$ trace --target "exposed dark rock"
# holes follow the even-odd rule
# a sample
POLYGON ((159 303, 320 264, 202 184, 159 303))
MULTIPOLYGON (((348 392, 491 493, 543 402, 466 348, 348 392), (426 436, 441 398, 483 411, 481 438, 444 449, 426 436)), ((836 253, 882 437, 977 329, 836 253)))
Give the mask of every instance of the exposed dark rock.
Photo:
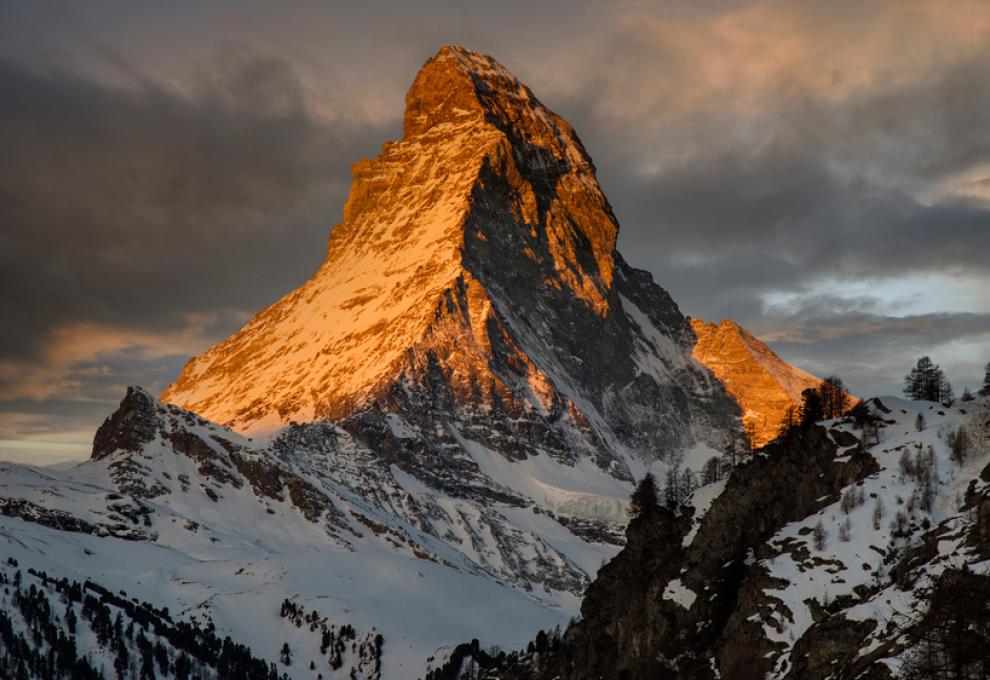
POLYGON ((158 426, 156 399, 140 387, 131 386, 127 391, 117 410, 103 422, 97 431, 94 440, 91 458, 100 459, 120 450, 135 452, 155 438, 158 426))
MULTIPOLYGON (((503 668, 501 678, 565 678, 571 680, 606 678, 646 678, 710 679, 718 669, 721 678, 763 678, 773 666, 777 647, 765 638, 763 624, 773 614, 791 616, 783 604, 764 592, 778 583, 751 559, 782 526, 810 515, 837 498, 842 488, 878 470, 877 461, 860 447, 839 458, 837 440, 847 447, 856 442, 820 427, 794 430, 733 471, 722 494, 711 504, 688 547, 682 546, 688 526, 687 514, 676 515, 664 509, 629 522, 625 549, 601 569, 586 593, 581 618, 565 632, 558 649, 503 668), (665 598, 668 588, 693 592, 693 601, 679 601, 676 592, 665 598)), ((838 627, 814 633, 837 650, 846 648, 850 634, 838 627)), ((817 668, 817 659, 807 660, 808 669, 817 668)))
POLYGON ((863 675, 863 670, 873 665, 868 661, 857 661, 858 652, 866 637, 879 625, 874 621, 852 621, 840 615, 828 617, 814 624, 795 644, 791 654, 791 667, 786 677, 790 680, 825 680, 829 678, 876 678, 891 677, 886 667, 879 664, 867 675, 863 675), (842 669, 837 675, 837 662, 842 663, 842 669))
POLYGON ((0 497, 0 514, 10 517, 14 517, 58 530, 65 531, 106 536, 112 536, 129 540, 147 540, 152 537, 147 533, 124 524, 98 524, 83 520, 65 511, 47 508, 23 499, 6 498, 0 497))

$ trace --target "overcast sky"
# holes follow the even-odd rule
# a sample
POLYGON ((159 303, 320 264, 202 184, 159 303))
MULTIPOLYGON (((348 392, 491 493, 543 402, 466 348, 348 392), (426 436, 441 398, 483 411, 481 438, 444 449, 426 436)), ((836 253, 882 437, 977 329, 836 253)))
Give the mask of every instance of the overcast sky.
POLYGON ((576 128, 599 169, 599 178, 621 224, 619 247, 631 264, 650 270, 690 316, 734 319, 771 343, 784 358, 820 375, 837 372, 859 396, 900 392, 903 376, 922 353, 944 366, 957 389, 978 386, 990 354, 990 4, 983 2, 627 2, 393 3, 108 2, 0 4, 0 457, 39 461, 88 455, 93 432, 131 383, 159 391, 175 377, 186 359, 227 336, 253 314, 302 282, 317 268, 349 187, 349 164, 400 135, 404 94, 421 64, 447 42, 494 55, 576 128))

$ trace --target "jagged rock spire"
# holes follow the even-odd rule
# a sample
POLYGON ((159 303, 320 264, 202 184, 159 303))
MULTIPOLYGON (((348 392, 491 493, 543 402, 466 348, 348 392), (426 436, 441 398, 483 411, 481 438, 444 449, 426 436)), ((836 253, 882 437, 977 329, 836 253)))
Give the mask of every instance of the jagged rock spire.
MULTIPOLYGON (((374 394, 382 381, 396 377, 404 353, 420 341, 446 292, 455 288, 459 279, 474 282, 495 264, 465 241, 484 238, 482 227, 467 235, 472 209, 479 204, 501 210, 497 235, 541 270, 535 283, 570 290, 599 313, 608 308, 617 225, 594 177, 594 168, 571 127, 537 100, 530 90, 490 57, 447 45, 421 69, 408 93, 403 140, 384 144, 380 157, 354 163, 352 189, 344 210, 344 221, 332 230, 325 263, 309 282, 257 316, 237 335, 189 363, 180 378, 162 397, 231 425, 278 424, 290 417, 305 419, 342 416, 374 394)), ((474 311, 483 316, 483 303, 474 311)))
POLYGON ((689 355, 692 331, 672 300, 648 276, 625 266, 615 250, 618 224, 596 178, 594 166, 572 127, 494 59, 459 47, 445 46, 422 67, 407 95, 403 139, 384 144, 380 156, 353 164, 353 182, 341 223, 330 232, 326 261, 308 282, 256 316, 234 336, 192 360, 162 398, 241 431, 269 430, 290 421, 341 420, 380 406, 428 419, 477 420, 480 427, 495 429, 518 450, 523 445, 564 456, 591 455, 624 475, 629 451, 659 457, 710 435, 718 422, 731 432, 737 410, 689 355))

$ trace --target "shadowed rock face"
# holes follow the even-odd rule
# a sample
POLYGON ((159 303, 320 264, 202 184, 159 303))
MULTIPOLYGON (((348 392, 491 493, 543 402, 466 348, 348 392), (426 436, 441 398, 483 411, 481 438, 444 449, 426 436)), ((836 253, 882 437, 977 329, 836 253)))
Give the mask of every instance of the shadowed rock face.
MULTIPOLYGON (((566 637, 575 643, 575 669, 627 667, 634 677, 658 677, 650 674, 677 671, 669 677, 705 677, 708 655, 714 649, 725 678, 765 677, 764 656, 769 650, 758 623, 753 622, 768 604, 760 597, 766 580, 759 568, 746 565, 748 555, 787 523, 811 514, 848 484, 877 470, 877 463, 869 454, 858 452, 847 460, 836 460, 838 447, 823 428, 814 428, 767 447, 764 453, 736 470, 729 480, 724 493, 715 500, 688 546, 681 547, 686 528, 682 518, 660 517, 630 525, 628 545, 657 543, 651 537, 665 524, 667 538, 647 553, 636 554, 627 548, 589 589, 582 610, 583 621, 566 637), (661 595, 676 576, 698 597, 688 609, 661 595), (602 647, 602 629, 609 631, 613 646, 602 647), (640 578, 621 577, 623 571, 640 578), (619 606, 636 601, 642 605, 619 606)), ((582 670, 570 677, 596 677, 582 670)))
POLYGON ((137 451, 156 436, 157 428, 155 399, 141 388, 132 386, 128 388, 119 408, 110 416, 106 418, 95 434, 91 458, 100 460, 118 450, 137 451))
POLYGON ((366 411, 394 412, 437 433, 429 447, 448 459, 466 436, 515 459, 540 451, 565 459, 588 456, 618 476, 628 477, 629 456, 661 459, 702 441, 719 449, 739 435, 738 408, 717 380, 689 355, 695 335, 673 300, 644 273, 629 268, 615 250, 618 224, 596 178, 594 166, 571 126, 543 105, 529 89, 491 58, 457 47, 445 47, 421 69, 407 95, 403 139, 383 145, 381 156, 353 164, 354 180, 342 222, 331 231, 326 262, 307 283, 255 317, 240 332, 188 363, 179 379, 165 391, 162 398, 241 431, 270 430, 291 421, 356 421, 348 428, 368 434, 366 411))

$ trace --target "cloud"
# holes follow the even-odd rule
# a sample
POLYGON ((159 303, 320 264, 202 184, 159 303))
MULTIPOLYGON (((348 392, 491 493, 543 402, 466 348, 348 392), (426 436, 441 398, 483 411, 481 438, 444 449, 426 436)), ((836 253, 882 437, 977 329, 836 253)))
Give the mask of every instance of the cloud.
POLYGON ((112 89, 58 72, 33 73, 9 64, 0 64, 0 90, 15 94, 0 104, 0 143, 6 151, 0 169, 0 315, 9 331, 0 336, 0 356, 16 359, 36 357, 40 339, 58 326, 79 322, 128 326, 152 332, 180 326, 187 315, 226 309, 255 310, 303 280, 322 261, 322 244, 349 185, 348 165, 382 136, 381 130, 351 122, 318 120, 307 112, 306 94, 286 64, 278 60, 240 53, 201 75, 194 95, 187 96, 150 82, 129 90, 112 89))
POLYGON ((227 329, 243 324, 248 318, 245 314, 222 315, 215 313, 203 314, 187 314, 182 325, 164 330, 148 330, 131 327, 117 327, 86 322, 77 322, 55 326, 44 338, 39 338, 37 355, 29 359, 0 359, 0 402, 14 399, 43 400, 58 395, 75 395, 85 401, 84 388, 91 387, 103 378, 117 375, 106 362, 126 357, 131 362, 150 362, 171 358, 186 358, 202 351, 227 329))
POLYGON ((982 377, 982 369, 988 358, 986 351, 990 344, 990 313, 946 312, 894 315, 887 311, 891 305, 886 301, 870 296, 847 298, 828 294, 795 297, 783 304, 765 306, 754 328, 760 337, 770 342, 783 357, 821 375, 839 374, 856 393, 863 395, 900 394, 902 377, 920 356, 929 355, 944 367, 960 392, 963 386, 977 387, 982 377))
POLYGON ((146 80, 128 88, 112 87, 58 70, 35 70, 0 61, 0 91, 10 94, 0 102, 0 261, 0 403, 0 420, 13 419, 27 401, 62 400, 89 402, 92 427, 116 399, 125 376, 150 387, 160 386, 159 367, 167 365, 174 371, 186 358, 228 335, 250 315, 302 282, 322 262, 325 239, 349 187, 349 163, 372 151, 386 133, 378 126, 345 119, 328 119, 315 112, 306 90, 285 61, 230 49, 199 70, 187 92, 146 80))
POLYGON ((623 57, 597 69, 587 64, 596 87, 575 86, 575 95, 557 106, 570 115, 596 160, 604 186, 622 225, 620 244, 633 264, 651 269, 687 311, 704 316, 732 316, 747 324, 759 316, 762 298, 777 291, 812 291, 822 280, 842 278, 856 281, 930 272, 983 276, 990 270, 990 213, 980 197, 990 154, 990 44, 985 40, 988 12, 969 5, 937 17, 929 4, 911 4, 912 9, 855 12, 843 5, 822 25, 807 4, 787 3, 788 7, 760 3, 698 20, 696 33, 678 16, 636 22, 647 35, 692 34, 685 38, 629 40, 613 49, 623 57))

